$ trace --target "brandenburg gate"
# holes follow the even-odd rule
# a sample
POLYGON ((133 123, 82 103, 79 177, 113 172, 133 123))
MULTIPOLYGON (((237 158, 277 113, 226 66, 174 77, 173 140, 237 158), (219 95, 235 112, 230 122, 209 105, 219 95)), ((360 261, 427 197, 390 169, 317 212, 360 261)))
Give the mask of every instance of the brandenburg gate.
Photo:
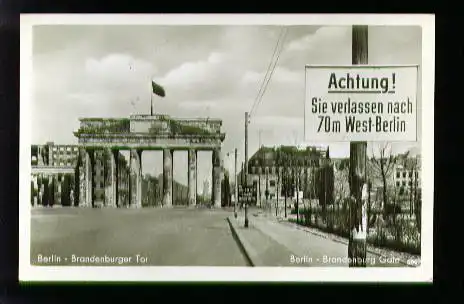
POLYGON ((171 207, 173 203, 173 153, 179 150, 188 151, 188 206, 195 206, 197 195, 197 151, 212 151, 212 206, 221 208, 221 192, 222 166, 221 147, 226 134, 221 132, 222 120, 216 119, 203 119, 199 118, 189 119, 174 118, 166 115, 132 115, 128 118, 80 118, 80 128, 74 134, 78 139, 80 150, 79 158, 84 170, 79 179, 80 186, 79 205, 88 207, 93 206, 94 194, 93 172, 96 161, 97 150, 106 150, 110 156, 109 163, 109 184, 105 193, 105 202, 108 207, 118 207, 118 158, 121 150, 130 150, 130 184, 135 186, 130 187, 130 207, 142 207, 142 153, 146 150, 163 150, 163 207, 171 207))

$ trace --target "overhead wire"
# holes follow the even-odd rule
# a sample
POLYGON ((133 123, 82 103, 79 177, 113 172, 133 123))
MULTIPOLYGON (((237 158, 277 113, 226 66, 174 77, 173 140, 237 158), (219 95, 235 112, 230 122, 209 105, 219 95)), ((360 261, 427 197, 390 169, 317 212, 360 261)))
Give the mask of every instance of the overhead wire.
MULTIPOLYGON (((284 43, 288 30, 285 26, 282 27, 270 61, 263 79, 261 83, 260 88, 253 104, 249 113, 248 117, 249 123, 251 120, 251 118, 256 111, 258 107, 262 102, 263 97, 266 91, 271 79, 281 55, 283 48, 284 43)), ((242 138, 239 151, 243 151, 245 143, 243 136, 242 138)))
POLYGON ((252 116, 256 111, 258 107, 261 103, 263 99, 264 94, 265 94, 276 67, 282 53, 284 43, 286 35, 287 35, 287 28, 283 28, 282 33, 283 34, 279 37, 282 38, 278 40, 278 50, 276 58, 273 63, 272 68, 263 89, 260 94, 256 104, 254 108, 252 108, 251 115, 252 116))
POLYGON ((284 28, 282 28, 279 34, 278 39, 276 44, 270 61, 263 79, 257 95, 250 111, 251 114, 254 110, 254 109, 258 102, 264 87, 273 63, 276 60, 274 59, 279 48, 280 42, 283 36, 284 30, 284 28))

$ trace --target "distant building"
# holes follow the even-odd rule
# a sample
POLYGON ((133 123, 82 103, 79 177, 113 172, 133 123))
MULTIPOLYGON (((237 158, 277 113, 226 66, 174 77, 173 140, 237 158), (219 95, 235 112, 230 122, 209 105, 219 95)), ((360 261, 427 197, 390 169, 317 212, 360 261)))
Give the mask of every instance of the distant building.
MULTIPOLYGON (((84 168, 83 163, 78 162, 80 153, 78 145, 58 145, 52 142, 48 142, 43 145, 31 145, 31 152, 32 179, 31 184, 31 202, 33 206, 51 204, 56 205, 71 204, 71 200, 74 205, 79 204, 79 197, 84 195, 84 189, 85 185, 79 183, 80 179, 84 178, 84 168), (51 203, 44 202, 45 187, 49 187, 53 197, 47 198, 51 203), (79 163, 80 169, 76 170, 79 163)), ((110 166, 110 158, 105 150, 96 150, 94 156, 95 163, 93 168, 94 198, 94 204, 105 204, 105 193, 109 191, 108 185, 112 176, 108 174, 110 166)), ((128 163, 121 152, 119 152, 118 163, 118 206, 129 205, 129 167, 128 163)))
POLYGON ((208 180, 205 179, 203 185, 203 196, 204 198, 208 198, 210 194, 209 193, 209 184, 208 180))
MULTIPOLYGON (((392 164, 391 169, 386 173, 387 193, 392 197, 396 197, 401 201, 410 200, 412 194, 416 192, 420 192, 421 186, 421 155, 411 156, 407 153, 405 154, 394 155, 395 162, 392 164)), ((384 186, 378 162, 371 158, 367 163, 368 177, 372 184, 372 190, 375 194, 371 197, 374 202, 378 202, 380 206, 384 200, 383 197, 383 190, 384 186)))
POLYGON ((52 142, 48 142, 43 145, 31 145, 31 152, 32 179, 31 184, 31 202, 33 206, 40 205, 71 205, 71 192, 75 187, 75 178, 74 174, 79 154, 79 149, 77 145, 57 145, 52 142), (44 202, 44 193, 47 192, 47 194, 44 202))
POLYGON ((42 166, 65 167, 75 167, 77 163, 77 159, 79 155, 79 147, 76 145, 57 145, 52 142, 48 142, 43 145, 31 145, 31 165, 36 166, 42 166))
POLYGON ((393 174, 393 179, 395 187, 402 189, 402 193, 406 194, 415 189, 421 188, 421 160, 420 156, 416 156, 412 157, 408 157, 400 160, 395 166, 393 174))
MULTIPOLYGON (((257 204, 265 200, 267 195, 269 199, 281 198, 286 194, 282 192, 282 178, 285 167, 288 170, 296 168, 300 171, 300 194, 304 193, 307 197, 310 191, 309 186, 309 180, 312 174, 314 174, 316 168, 320 167, 328 156, 328 149, 322 149, 318 147, 307 147, 303 149, 293 146, 268 147, 262 146, 258 151, 251 156, 248 162, 248 173, 252 183, 256 185, 257 189, 257 204)), ((244 173, 242 170, 238 175, 237 179, 240 185, 244 177, 244 173)), ((296 196, 296 192, 291 195, 296 196)))

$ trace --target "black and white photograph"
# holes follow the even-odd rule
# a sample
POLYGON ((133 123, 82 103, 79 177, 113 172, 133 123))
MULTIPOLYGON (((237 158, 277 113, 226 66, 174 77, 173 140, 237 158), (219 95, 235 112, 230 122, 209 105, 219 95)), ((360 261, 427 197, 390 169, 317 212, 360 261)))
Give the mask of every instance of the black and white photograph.
POLYGON ((432 281, 434 24, 434 15, 116 15, 26 15, 21 15, 20 262, 20 280, 115 281, 432 281))

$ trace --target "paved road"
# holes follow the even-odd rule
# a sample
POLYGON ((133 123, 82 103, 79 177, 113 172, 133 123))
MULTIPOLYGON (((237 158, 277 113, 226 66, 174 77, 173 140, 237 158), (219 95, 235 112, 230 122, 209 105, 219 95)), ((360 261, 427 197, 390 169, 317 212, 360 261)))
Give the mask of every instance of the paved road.
POLYGON ((150 266, 247 266, 246 260, 232 235, 226 219, 232 212, 221 210, 175 208, 171 209, 105 209, 65 208, 47 209, 32 210, 31 235, 31 263, 35 265, 53 265, 98 266, 102 265, 123 266, 131 265, 150 266), (102 258, 103 262, 92 260, 85 262, 76 257, 102 258), (41 254, 43 262, 38 262, 41 254), (137 253, 141 257, 137 262, 137 253), (42 257, 49 257, 48 262, 42 257))

